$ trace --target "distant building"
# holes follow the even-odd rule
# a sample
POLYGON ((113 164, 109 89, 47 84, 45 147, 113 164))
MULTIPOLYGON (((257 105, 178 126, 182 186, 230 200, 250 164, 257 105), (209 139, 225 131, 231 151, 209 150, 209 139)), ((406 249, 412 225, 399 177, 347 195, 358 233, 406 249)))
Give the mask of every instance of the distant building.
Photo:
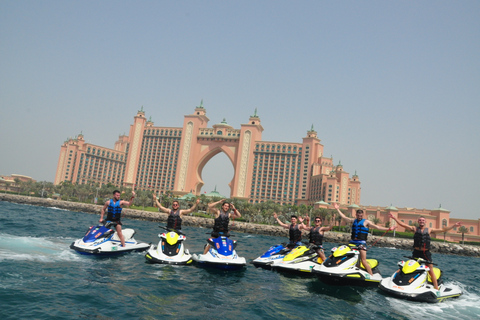
POLYGON ((230 197, 247 200, 251 203, 257 203, 269 200, 283 204, 312 204, 319 201, 336 202, 346 205, 360 203, 361 190, 359 177, 355 174, 351 178, 341 164, 333 165, 333 158, 323 156, 323 146, 312 126, 300 143, 262 141, 263 128, 259 117, 256 112, 237 130, 224 121, 209 128, 205 109, 202 104, 190 115, 184 115, 183 127, 156 127, 152 121, 146 118, 143 109, 138 111, 130 128, 129 134, 120 136, 113 149, 90 144, 85 141, 83 134, 65 141, 61 147, 54 184, 68 180, 74 183, 82 184, 93 183, 121 185, 160 193, 171 191, 179 197, 190 192, 199 196, 203 185, 202 170, 211 158, 222 152, 228 157, 234 169, 234 176, 229 185, 231 189, 230 197))
MULTIPOLYGON (((469 219, 450 218, 450 211, 441 207, 433 209, 399 208, 392 206, 387 207, 369 206, 359 206, 355 204, 341 207, 341 209, 351 217, 355 217, 355 213, 357 209, 363 209, 365 213, 364 217, 373 222, 383 226, 389 222, 396 223, 388 217, 391 213, 403 222, 409 225, 413 225, 417 222, 419 217, 422 216, 426 219, 426 227, 432 229, 441 229, 446 226, 450 226, 460 221, 463 226, 467 228, 468 232, 464 234, 464 241, 471 241, 480 242, 480 219, 475 220, 469 219), (378 218, 378 222, 374 221, 378 218)), ((460 242, 462 239, 462 234, 458 232, 460 228, 455 227, 444 234, 435 234, 434 237, 454 242, 460 242)), ((313 207, 320 208, 331 208, 330 204, 323 202, 317 202, 313 207)), ((398 226, 396 231, 405 231, 405 228, 398 226)))
POLYGON ((0 176, 0 190, 5 191, 15 192, 19 192, 20 188, 19 182, 30 182, 34 183, 37 181, 32 178, 28 176, 17 174, 12 174, 9 176, 0 176))

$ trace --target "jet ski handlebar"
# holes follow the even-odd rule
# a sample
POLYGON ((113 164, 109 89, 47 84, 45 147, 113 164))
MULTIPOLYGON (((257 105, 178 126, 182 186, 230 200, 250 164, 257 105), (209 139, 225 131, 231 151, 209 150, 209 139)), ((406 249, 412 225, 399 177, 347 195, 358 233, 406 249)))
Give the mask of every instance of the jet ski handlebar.
POLYGON ((182 231, 171 228, 168 228, 163 226, 159 226, 159 228, 163 229, 170 232, 175 232, 181 235, 187 236, 182 232, 182 231))
POLYGON ((428 264, 437 265, 437 264, 425 259, 421 258, 417 258, 410 256, 404 256, 404 257, 409 259, 411 260, 415 260, 420 263, 428 264))

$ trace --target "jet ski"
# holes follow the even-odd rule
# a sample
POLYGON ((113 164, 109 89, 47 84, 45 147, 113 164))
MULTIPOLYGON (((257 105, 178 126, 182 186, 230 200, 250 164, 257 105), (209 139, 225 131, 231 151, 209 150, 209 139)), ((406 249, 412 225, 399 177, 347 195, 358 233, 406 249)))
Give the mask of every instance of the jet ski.
POLYGON ((409 300, 434 303, 441 302, 447 299, 462 296, 462 292, 459 288, 445 286, 441 277, 442 274, 440 269, 435 267, 433 269, 437 278, 439 290, 435 290, 429 272, 430 268, 426 264, 430 262, 421 258, 406 257, 410 259, 406 261, 401 261, 398 263, 399 269, 390 277, 383 279, 380 283, 379 288, 388 294, 398 298, 409 300))
POLYGON ((332 254, 321 264, 314 266, 312 271, 319 277, 319 279, 328 284, 337 285, 373 286, 378 286, 378 285, 382 279, 382 277, 378 269, 378 261, 374 259, 366 259, 372 269, 373 275, 370 275, 365 269, 360 260, 358 247, 353 244, 338 246, 331 249, 332 254))
POLYGON ((150 243, 140 242, 134 239, 135 230, 128 228, 121 230, 125 240, 125 246, 121 247, 121 242, 116 231, 113 229, 115 225, 114 223, 107 221, 105 225, 101 224, 89 228, 83 238, 74 241, 69 247, 81 254, 90 255, 116 255, 134 251, 144 251, 150 247, 150 243))
POLYGON ((288 252, 290 252, 293 246, 290 246, 285 243, 281 243, 283 244, 278 244, 271 247, 262 255, 251 262, 255 267, 259 267, 264 269, 271 270, 271 266, 275 261, 283 259, 288 252))
POLYGON ((148 250, 145 256, 148 262, 155 263, 167 264, 184 265, 192 263, 192 257, 187 249, 185 249, 184 242, 186 238, 185 234, 178 230, 161 227, 167 231, 158 235, 160 239, 158 246, 152 244, 148 250))
POLYGON ((275 260, 271 266, 273 270, 277 271, 300 274, 303 275, 312 275, 313 268, 321 265, 323 261, 318 255, 315 249, 304 245, 298 246, 289 252, 281 259, 275 260))
POLYGON ((226 235, 221 235, 216 238, 209 238, 207 241, 210 246, 209 251, 205 254, 193 254, 192 257, 199 267, 210 267, 223 270, 238 270, 244 268, 246 265, 246 261, 244 257, 239 257, 236 252, 236 241, 229 239, 226 235))

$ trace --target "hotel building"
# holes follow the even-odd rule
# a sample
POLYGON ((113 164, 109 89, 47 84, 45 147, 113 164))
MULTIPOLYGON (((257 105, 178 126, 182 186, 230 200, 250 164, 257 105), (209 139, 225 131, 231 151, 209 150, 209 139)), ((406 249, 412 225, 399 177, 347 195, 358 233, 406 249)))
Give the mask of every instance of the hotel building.
POLYGON ((209 119, 206 115, 206 110, 202 104, 194 109, 194 114, 184 115, 183 127, 156 127, 152 121, 147 119, 143 110, 139 110, 135 116, 128 135, 121 135, 112 149, 87 143, 81 134, 62 143, 54 184, 58 184, 67 180, 79 184, 95 182, 102 184, 110 183, 158 193, 170 191, 179 196, 189 193, 200 195, 203 184, 202 170, 211 158, 222 152, 228 157, 234 167, 234 176, 230 183, 230 197, 242 199, 254 204, 270 200, 283 204, 312 204, 319 201, 336 202, 346 206, 360 203, 361 190, 359 177, 355 174, 351 177, 341 164, 334 165, 332 158, 323 156, 323 147, 312 125, 300 143, 263 141, 262 136, 263 128, 259 117, 256 112, 238 130, 227 124, 225 120, 208 128, 209 119))

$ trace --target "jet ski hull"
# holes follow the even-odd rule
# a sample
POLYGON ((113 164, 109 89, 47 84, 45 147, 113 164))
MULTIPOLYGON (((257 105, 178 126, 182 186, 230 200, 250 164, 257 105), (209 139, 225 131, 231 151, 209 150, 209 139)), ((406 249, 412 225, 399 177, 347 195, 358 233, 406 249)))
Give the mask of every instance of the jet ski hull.
POLYGON ((92 255, 105 256, 120 255, 134 251, 139 252, 147 250, 151 245, 148 243, 136 241, 134 238, 135 231, 129 228, 122 230, 125 241, 125 245, 123 248, 117 233, 107 228, 102 225, 98 225, 89 229, 84 237, 73 242, 70 246, 70 248, 83 255, 92 255))
POLYGON ((167 228, 168 232, 163 233, 159 234, 160 240, 157 246, 152 245, 148 250, 145 256, 148 262, 153 263, 167 264, 178 265, 185 265, 193 263, 192 257, 187 249, 185 249, 184 242, 186 239, 185 235, 182 232, 174 230, 168 230, 167 228))
POLYGON ((332 285, 346 285, 368 287, 377 287, 382 279, 382 277, 378 269, 378 261, 373 259, 367 259, 367 261, 370 265, 373 275, 370 275, 363 267, 359 267, 359 253, 353 245, 344 245, 337 248, 332 248, 332 253, 323 264, 314 267, 313 271, 322 282, 332 285))
POLYGON ((425 264, 428 262, 420 258, 411 258, 414 260, 402 261, 398 263, 400 268, 390 277, 384 279, 380 282, 379 287, 385 293, 394 297, 407 300, 432 303, 436 303, 441 302, 447 299, 459 297, 463 292, 457 287, 447 287, 442 280, 442 273, 440 269, 434 268, 437 279, 439 290, 435 289, 429 275, 429 267, 425 264))

